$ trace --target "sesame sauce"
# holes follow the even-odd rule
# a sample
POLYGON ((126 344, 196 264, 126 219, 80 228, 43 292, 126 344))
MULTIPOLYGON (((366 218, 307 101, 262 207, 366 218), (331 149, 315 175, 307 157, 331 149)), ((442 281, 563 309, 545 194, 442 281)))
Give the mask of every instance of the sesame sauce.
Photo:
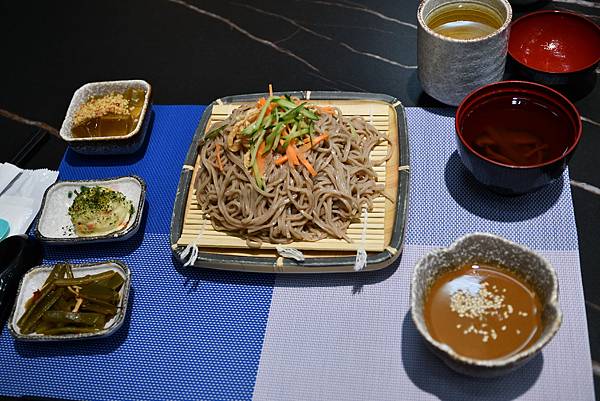
POLYGON ((497 359, 513 355, 531 346, 540 336, 542 329, 541 315, 542 311, 541 303, 538 296, 526 282, 508 270, 486 265, 473 265, 469 264, 441 275, 432 286, 425 303, 425 320, 431 336, 438 341, 447 345, 462 356, 483 360, 497 359))

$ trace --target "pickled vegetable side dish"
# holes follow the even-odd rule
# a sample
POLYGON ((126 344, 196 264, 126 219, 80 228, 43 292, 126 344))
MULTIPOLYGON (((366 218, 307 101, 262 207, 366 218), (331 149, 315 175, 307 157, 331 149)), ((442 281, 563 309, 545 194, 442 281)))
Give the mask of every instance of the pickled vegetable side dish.
POLYGON ((106 323, 116 315, 121 301, 120 290, 125 280, 118 272, 111 270, 97 274, 74 278, 71 265, 64 263, 55 264, 53 269, 41 288, 35 291, 32 297, 27 301, 24 313, 16 323, 22 334, 29 334, 36 333, 46 335, 76 334, 97 332, 105 328, 106 323))
POLYGON ((113 93, 102 96, 92 97, 77 110, 73 118, 73 124, 72 133, 75 138, 95 137, 102 137, 123 136, 128 134, 134 130, 138 123, 144 103, 146 93, 144 90, 131 88, 122 93, 113 93))

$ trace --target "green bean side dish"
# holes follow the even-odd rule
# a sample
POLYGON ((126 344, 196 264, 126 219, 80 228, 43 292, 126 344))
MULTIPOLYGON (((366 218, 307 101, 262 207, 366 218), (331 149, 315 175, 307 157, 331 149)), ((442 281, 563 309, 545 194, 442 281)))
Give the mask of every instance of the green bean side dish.
POLYGON ((57 263, 41 288, 34 292, 33 296, 27 301, 24 314, 17 322, 22 334, 29 334, 36 333, 46 335, 93 333, 103 329, 107 321, 114 317, 119 307, 120 299, 119 291, 124 282, 124 278, 118 273, 112 270, 97 274, 74 278, 71 265, 64 263, 57 263))

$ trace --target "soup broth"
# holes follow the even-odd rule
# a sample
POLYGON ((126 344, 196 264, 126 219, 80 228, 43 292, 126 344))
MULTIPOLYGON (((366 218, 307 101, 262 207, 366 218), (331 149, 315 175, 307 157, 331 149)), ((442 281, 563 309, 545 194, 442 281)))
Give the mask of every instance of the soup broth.
POLYGON ((462 131, 465 141, 471 145, 474 151, 487 158, 503 164, 514 166, 532 166, 553 160, 563 155, 569 148, 568 144, 572 143, 573 128, 567 115, 563 110, 543 104, 534 98, 507 94, 497 96, 481 103, 475 107, 466 115, 462 124, 462 131))
POLYGON ((442 5, 436 8, 427 16, 426 23, 434 32, 455 39, 473 39, 487 36, 498 30, 503 24, 504 20, 500 14, 493 8, 484 4, 472 2, 456 2, 442 5))
POLYGON ((425 304, 425 320, 431 336, 438 341, 447 345, 460 355, 481 360, 488 360, 511 356, 529 347, 540 337, 542 329, 542 307, 539 297, 527 283, 507 270, 485 265, 470 264, 441 275, 431 288, 425 304))

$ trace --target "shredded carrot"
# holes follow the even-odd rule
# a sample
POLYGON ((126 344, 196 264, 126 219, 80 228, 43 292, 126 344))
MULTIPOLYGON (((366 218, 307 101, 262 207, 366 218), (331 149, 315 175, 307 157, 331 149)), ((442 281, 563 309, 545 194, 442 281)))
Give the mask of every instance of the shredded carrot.
POLYGON ((317 173, 313 167, 308 160, 307 160, 302 152, 298 152, 297 156, 298 156, 299 161, 306 167, 309 172, 313 177, 317 175, 317 173))
POLYGON ((289 165, 293 167, 300 164, 298 157, 297 150, 294 145, 290 143, 286 148, 286 154, 288 158, 289 165))
MULTIPOLYGON (((263 97, 259 99, 257 103, 257 106, 260 110, 266 103, 266 99, 263 97)), ((274 104, 272 103, 270 103, 266 110, 265 115, 269 115, 271 112, 274 106, 274 104)))
POLYGON ((269 92, 269 96, 272 97, 273 95, 273 88, 271 83, 269 83, 268 86, 269 92))
POLYGON ((264 176, 265 168, 265 156, 263 155, 265 146, 265 142, 264 141, 260 144, 256 157, 256 161, 258 166, 259 172, 262 176, 264 176))
POLYGON ((314 146, 323 141, 328 139, 329 136, 328 133, 324 133, 319 136, 313 139, 311 144, 309 140, 308 139, 304 141, 305 143, 300 149, 301 153, 309 150, 314 146))
MULTIPOLYGON (((329 135, 325 133, 313 139, 312 144, 312 146, 308 139, 304 140, 305 144, 301 147, 298 149, 298 153, 303 153, 311 149, 311 147, 327 139, 328 139, 329 135)), ((280 165, 285 163, 288 160, 287 151, 286 154, 278 158, 275 162, 275 164, 280 165)), ((280 139, 280 144, 283 145, 284 141, 280 139)))
POLYGON ((317 108, 322 112, 329 114, 335 114, 335 108, 330 106, 322 106, 317 108))
POLYGON ((216 146, 216 152, 217 164, 220 171, 223 172, 224 168, 223 169, 223 164, 221 158, 221 152, 222 148, 221 144, 217 143, 216 146))

